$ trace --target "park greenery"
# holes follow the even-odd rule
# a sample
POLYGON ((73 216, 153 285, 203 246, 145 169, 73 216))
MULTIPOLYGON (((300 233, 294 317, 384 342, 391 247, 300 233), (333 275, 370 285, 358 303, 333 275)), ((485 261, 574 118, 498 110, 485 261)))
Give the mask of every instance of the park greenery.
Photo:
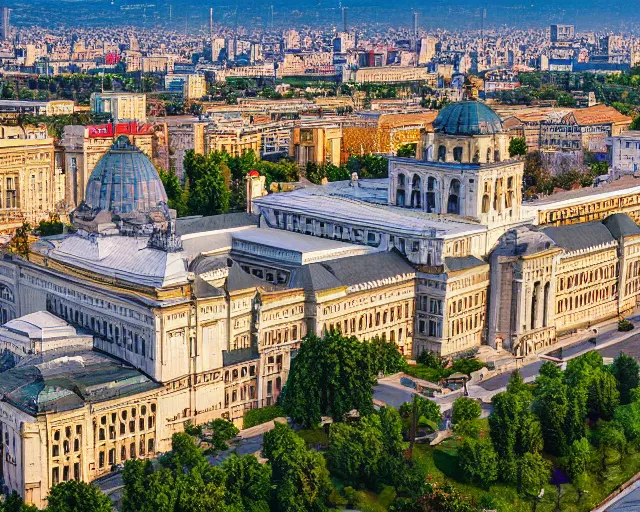
POLYGON ((338 166, 328 163, 317 164, 312 162, 307 163, 304 174, 307 179, 313 183, 318 184, 322 183, 324 179, 331 182, 351 179, 352 173, 357 173, 359 178, 368 179, 386 178, 388 175, 388 163, 387 159, 379 155, 368 154, 361 156, 351 155, 345 165, 338 166))
MULTIPOLYGON (((214 215, 229 212, 246 210, 246 176, 251 171, 256 171, 266 178, 265 186, 269 189, 272 185, 299 181, 300 171, 296 163, 284 158, 277 162, 262 160, 251 150, 239 155, 230 155, 225 152, 214 151, 205 156, 190 150, 185 153, 184 164, 184 184, 172 170, 167 171, 162 169, 158 171, 166 191, 170 208, 175 209, 179 217, 194 215, 214 215)), ((354 171, 362 178, 381 178, 387 176, 387 159, 377 155, 351 156, 345 165, 338 167, 331 164, 308 164, 305 170, 305 175, 311 182, 320 184, 325 178, 329 181, 348 180, 354 171)))
POLYGON ((417 357, 417 364, 408 366, 406 373, 414 377, 436 383, 440 383, 444 379, 455 373, 461 373, 470 376, 471 373, 479 370, 486 366, 477 359, 472 357, 462 357, 453 361, 447 358, 442 358, 436 354, 430 351, 424 351, 417 357))

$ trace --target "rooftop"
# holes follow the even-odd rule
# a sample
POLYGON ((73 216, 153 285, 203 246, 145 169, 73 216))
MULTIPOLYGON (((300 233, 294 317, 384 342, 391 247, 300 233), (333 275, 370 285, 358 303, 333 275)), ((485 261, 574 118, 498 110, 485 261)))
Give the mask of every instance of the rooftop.
POLYGON ((476 101, 464 101, 453 103, 442 109, 433 123, 433 126, 436 132, 440 132, 445 134, 470 136, 471 135, 483 135, 499 133, 503 131, 502 122, 497 114, 488 106, 483 103, 476 101))

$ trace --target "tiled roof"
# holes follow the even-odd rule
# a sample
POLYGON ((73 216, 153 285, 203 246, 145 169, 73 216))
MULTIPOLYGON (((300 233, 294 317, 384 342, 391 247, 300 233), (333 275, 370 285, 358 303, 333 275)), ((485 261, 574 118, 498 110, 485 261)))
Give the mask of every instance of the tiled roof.
POLYGON ((621 113, 614 108, 603 104, 599 104, 594 106, 582 109, 574 109, 573 113, 578 124, 581 125, 599 124, 606 123, 620 123, 631 122, 632 118, 621 113))
POLYGON ((615 240, 611 233, 603 223, 599 221, 583 223, 562 226, 555 226, 542 229, 542 232, 554 241, 558 246, 563 248, 569 252, 585 249, 614 242, 615 240))

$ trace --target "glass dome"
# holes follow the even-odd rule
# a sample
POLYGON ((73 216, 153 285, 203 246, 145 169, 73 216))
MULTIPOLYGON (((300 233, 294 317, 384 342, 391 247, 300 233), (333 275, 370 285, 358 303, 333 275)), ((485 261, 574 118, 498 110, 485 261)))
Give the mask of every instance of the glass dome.
POLYGON ((435 131, 445 134, 456 135, 483 135, 499 133, 503 132, 502 122, 496 113, 491 108, 484 104, 476 101, 464 101, 449 105, 440 112, 433 124, 435 131))
POLYGON ((130 142, 127 137, 121 136, 98 162, 92 172, 87 185, 85 203, 94 210, 107 210, 115 213, 126 214, 141 212, 148 212, 162 203, 167 203, 166 193, 159 175, 149 158, 130 142))

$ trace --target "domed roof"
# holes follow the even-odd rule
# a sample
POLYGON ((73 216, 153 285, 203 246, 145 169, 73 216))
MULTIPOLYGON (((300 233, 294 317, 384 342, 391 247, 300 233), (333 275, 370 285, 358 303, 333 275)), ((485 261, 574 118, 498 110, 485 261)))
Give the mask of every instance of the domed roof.
POLYGON ((87 184, 85 202, 91 209, 110 211, 121 214, 127 214, 139 212, 148 212, 157 207, 162 203, 167 203, 167 196, 160 177, 154 166, 147 156, 130 142, 127 137, 121 135, 98 162, 92 172, 87 184))
POLYGON ((449 105, 441 110, 433 125, 436 132, 454 135, 482 135, 498 133, 503 131, 502 122, 496 113, 491 108, 484 104, 476 101, 464 101, 449 105))

